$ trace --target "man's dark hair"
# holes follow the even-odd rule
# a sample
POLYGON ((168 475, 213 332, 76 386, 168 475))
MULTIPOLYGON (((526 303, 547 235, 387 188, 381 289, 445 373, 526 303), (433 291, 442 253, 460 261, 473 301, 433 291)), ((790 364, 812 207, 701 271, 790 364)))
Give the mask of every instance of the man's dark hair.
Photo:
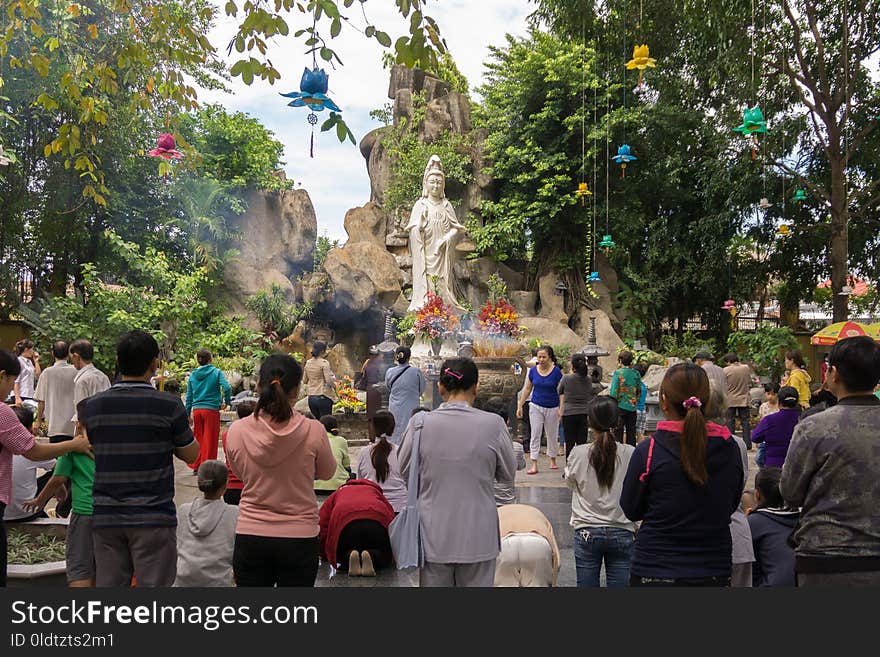
POLYGON ((829 368, 833 366, 849 393, 871 393, 880 379, 880 346, 870 336, 858 336, 845 339, 836 343, 829 354, 829 368))
POLYGON ((618 360, 623 367, 628 367, 632 364, 633 360, 633 355, 630 351, 624 350, 618 354, 618 360))
POLYGON ((159 347, 153 336, 143 330, 133 330, 123 335, 117 342, 117 365, 119 373, 123 376, 140 377, 146 374, 152 362, 159 354, 159 347))
POLYGON ((755 488, 760 492, 763 499, 760 504, 760 508, 785 508, 785 503, 780 490, 780 483, 782 475, 782 469, 777 467, 766 467, 759 469, 755 479, 755 488))
POLYGON ((240 402, 236 406, 236 412, 239 419, 247 417, 253 413, 256 407, 256 401, 252 400, 245 400, 240 402))
POLYGON ((32 429, 34 422, 34 414, 30 409, 23 406, 13 406, 13 411, 22 425, 29 430, 32 429))
POLYGON ((196 355, 197 361, 200 366, 204 366, 211 362, 212 358, 212 353, 207 349, 203 348, 198 350, 196 355))
POLYGON ((17 355, 5 350, 0 350, 0 371, 4 371, 6 375, 17 377, 21 371, 21 365, 18 359, 17 355))
POLYGON ((735 363, 739 362, 739 356, 734 352, 730 352, 725 355, 723 359, 725 363, 735 363))
POLYGON ((491 397, 483 406, 482 410, 498 415, 504 420, 505 424, 508 424, 509 416, 507 405, 501 397, 491 397))
POLYGON ((59 340, 55 342, 54 341, 52 351, 53 351, 53 355, 57 360, 66 359, 69 354, 69 347, 67 342, 59 340))
POLYGON ((94 361, 94 349, 91 343, 86 339, 78 339, 70 344, 69 353, 78 355, 83 360, 89 362, 94 361))

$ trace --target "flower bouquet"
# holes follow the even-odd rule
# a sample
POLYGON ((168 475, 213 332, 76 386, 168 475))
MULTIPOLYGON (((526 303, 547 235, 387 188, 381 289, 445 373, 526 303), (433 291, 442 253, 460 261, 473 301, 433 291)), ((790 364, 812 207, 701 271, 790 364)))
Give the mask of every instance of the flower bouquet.
POLYGON ((474 341, 474 350, 476 355, 480 357, 508 357, 517 355, 523 348, 517 340, 525 331, 524 327, 518 325, 518 313, 506 298, 501 297, 496 300, 487 301, 478 315, 480 334, 474 341))
POLYGON ((358 398, 356 390, 353 385, 353 379, 349 376, 344 376, 337 385, 337 401, 333 404, 332 411, 335 413, 353 413, 364 412, 366 409, 366 404, 358 398))
POLYGON ((423 337, 431 341, 435 355, 439 355, 440 347, 442 340, 455 334, 459 324, 459 319, 450 305, 445 304, 440 296, 432 292, 428 292, 426 302, 416 313, 416 319, 412 328, 415 335, 423 337))

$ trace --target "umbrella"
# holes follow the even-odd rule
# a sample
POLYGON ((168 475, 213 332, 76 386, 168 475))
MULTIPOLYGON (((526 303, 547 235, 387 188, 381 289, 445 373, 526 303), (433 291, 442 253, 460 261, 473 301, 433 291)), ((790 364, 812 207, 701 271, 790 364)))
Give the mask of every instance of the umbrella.
POLYGON ((869 325, 848 321, 846 322, 839 322, 828 326, 822 329, 813 335, 811 339, 811 344, 816 345, 834 345, 839 341, 847 338, 866 335, 871 337, 876 340, 880 341, 880 324, 869 325))

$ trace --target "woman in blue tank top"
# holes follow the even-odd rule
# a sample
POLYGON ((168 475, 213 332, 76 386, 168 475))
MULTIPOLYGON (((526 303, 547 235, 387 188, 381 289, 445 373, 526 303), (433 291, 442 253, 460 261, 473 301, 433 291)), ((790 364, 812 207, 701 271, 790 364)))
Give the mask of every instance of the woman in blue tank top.
POLYGON ((538 472, 537 465, 542 433, 547 435, 547 453, 550 459, 550 469, 558 469, 556 458, 558 449, 559 411, 560 401, 557 388, 563 375, 556 363, 556 358, 552 347, 544 345, 537 350, 537 365, 530 370, 517 413, 517 417, 521 418, 523 413, 522 400, 530 399, 529 414, 531 430, 530 457, 533 465, 527 474, 534 474, 538 472))

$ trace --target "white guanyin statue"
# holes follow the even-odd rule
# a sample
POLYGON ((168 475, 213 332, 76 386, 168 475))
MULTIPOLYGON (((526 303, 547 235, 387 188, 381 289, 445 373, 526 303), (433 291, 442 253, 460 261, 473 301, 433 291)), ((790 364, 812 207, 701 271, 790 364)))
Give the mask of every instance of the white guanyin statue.
POLYGON ((406 229, 409 234, 409 247, 412 258, 412 298, 408 310, 415 311, 424 305, 429 291, 435 291, 445 302, 458 310, 463 310, 456 297, 455 291, 454 264, 457 255, 456 244, 466 233, 466 228, 458 220, 452 205, 445 195, 445 177, 439 156, 433 154, 427 164, 423 178, 422 196, 414 205, 406 229))

